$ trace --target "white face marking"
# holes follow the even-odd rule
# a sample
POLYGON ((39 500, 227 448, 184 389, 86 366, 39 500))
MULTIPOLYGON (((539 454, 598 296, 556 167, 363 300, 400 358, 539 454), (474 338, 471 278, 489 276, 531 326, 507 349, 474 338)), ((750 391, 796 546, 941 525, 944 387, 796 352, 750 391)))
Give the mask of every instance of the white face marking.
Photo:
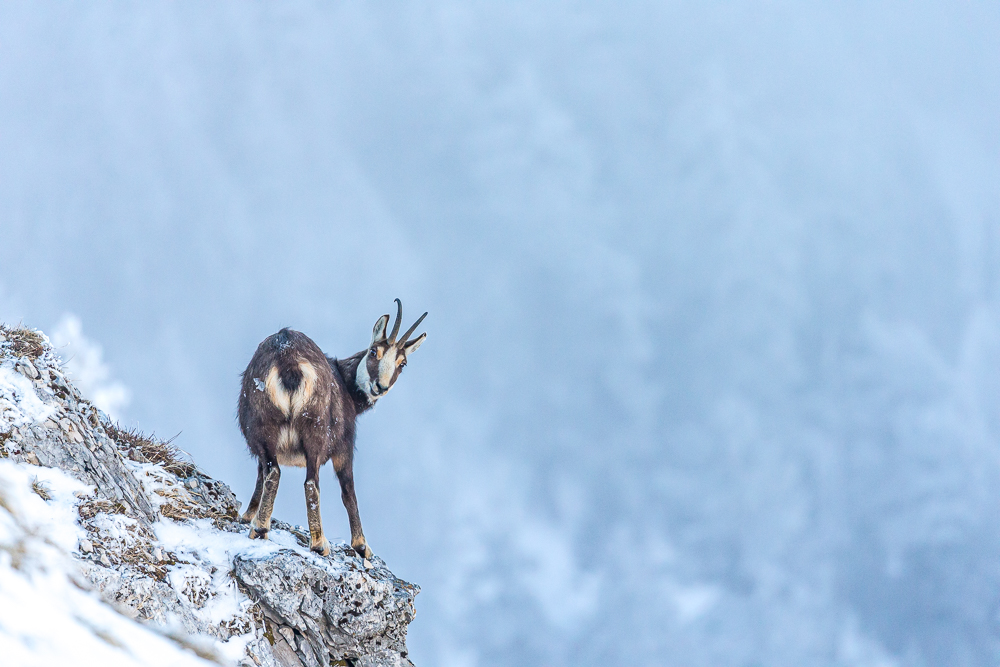
POLYGON ((391 388, 391 384, 396 368, 396 363, 398 351, 394 346, 387 349, 379 363, 378 372, 379 370, 379 382, 384 387, 391 388))
POLYGON ((356 385, 366 396, 370 403, 377 399, 372 395, 371 388, 371 383, 367 367, 367 358, 368 352, 366 352, 358 365, 356 376, 356 385))
POLYGON ((372 404, 390 389, 396 367, 399 351, 394 347, 388 347, 378 363, 378 374, 376 379, 371 378, 368 369, 369 350, 359 363, 356 375, 356 383, 372 404), (376 381, 383 387, 388 387, 380 394, 376 392, 376 381))

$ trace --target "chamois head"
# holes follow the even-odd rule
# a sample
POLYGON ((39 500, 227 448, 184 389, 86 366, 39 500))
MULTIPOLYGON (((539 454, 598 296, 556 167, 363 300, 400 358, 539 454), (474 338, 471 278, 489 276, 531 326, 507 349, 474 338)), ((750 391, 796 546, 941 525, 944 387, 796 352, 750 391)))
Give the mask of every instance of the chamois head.
POLYGON ((372 341, 363 358, 358 365, 356 381, 359 389, 366 394, 370 401, 374 401, 382 396, 392 387, 406 363, 408 355, 418 349, 426 337, 426 333, 422 333, 415 339, 408 342, 409 337, 419 325, 428 313, 426 312, 397 340, 402 317, 401 301, 397 297, 397 317, 391 332, 387 338, 386 330, 390 317, 387 313, 377 320, 373 329, 372 341))

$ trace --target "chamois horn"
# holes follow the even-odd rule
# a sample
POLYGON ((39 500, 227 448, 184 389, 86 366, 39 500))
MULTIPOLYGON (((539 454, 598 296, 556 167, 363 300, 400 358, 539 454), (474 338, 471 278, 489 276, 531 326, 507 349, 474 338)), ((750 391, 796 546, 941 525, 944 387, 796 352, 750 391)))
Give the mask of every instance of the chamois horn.
POLYGON ((390 335, 388 339, 388 344, 394 344, 400 327, 402 314, 402 308, 400 299, 397 298, 394 300, 397 305, 397 316, 390 335))
POLYGON ((409 337, 419 325, 427 315, 429 313, 425 312, 404 334, 397 345, 401 346, 407 341, 409 337))

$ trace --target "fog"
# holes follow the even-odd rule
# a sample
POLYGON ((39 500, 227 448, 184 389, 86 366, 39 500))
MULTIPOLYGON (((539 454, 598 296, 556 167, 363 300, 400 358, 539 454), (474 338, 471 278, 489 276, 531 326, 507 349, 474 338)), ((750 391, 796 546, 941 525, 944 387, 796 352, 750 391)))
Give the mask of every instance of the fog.
MULTIPOLYGON (((128 402, 122 422, 171 438, 247 502, 256 472, 234 421, 239 376, 260 340, 285 325, 308 333, 328 354, 346 356, 367 346, 375 320, 403 299, 405 327, 425 309, 427 339, 389 395, 360 420, 355 469, 360 509, 369 543, 397 575, 422 585, 408 645, 418 666, 993 665, 1000 657, 1000 10, 995 3, 714 2, 609 3, 6 3, 0 4, 0 318, 53 331, 76 319, 128 402)), ((303 472, 285 473, 275 516, 304 524, 303 472)), ((330 467, 322 473, 324 523, 330 537, 350 534, 330 467)))

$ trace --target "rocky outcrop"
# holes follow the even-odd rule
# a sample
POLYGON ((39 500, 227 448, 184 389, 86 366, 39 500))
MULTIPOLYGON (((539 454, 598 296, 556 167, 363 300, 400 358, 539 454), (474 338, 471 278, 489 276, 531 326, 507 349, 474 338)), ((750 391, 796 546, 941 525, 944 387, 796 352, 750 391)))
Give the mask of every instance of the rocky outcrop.
MULTIPOLYGON (((265 617, 278 625, 283 645, 275 647, 282 652, 286 646, 308 667, 329 664, 340 656, 355 658, 358 665, 409 665, 405 643, 407 624, 414 618, 413 600, 417 590, 414 586, 394 578, 384 567, 380 573, 358 568, 356 557, 347 545, 339 545, 328 558, 306 559, 287 551, 264 557, 241 555, 234 559, 233 573, 241 584, 260 605, 265 617)), ((306 545, 309 536, 301 535, 306 545)))
POLYGON ((237 520, 239 503, 227 485, 206 475, 167 443, 119 428, 78 393, 45 340, 38 332, 0 327, 0 456, 26 464, 59 468, 94 488, 90 494, 81 494, 76 509, 86 534, 74 552, 93 587, 124 614, 156 626, 218 662, 263 667, 314 667, 330 665, 410 665, 405 640, 419 587, 395 578, 380 558, 363 561, 345 544, 335 545, 329 558, 308 551, 308 535, 303 529, 275 520, 270 542, 251 541, 237 520))

